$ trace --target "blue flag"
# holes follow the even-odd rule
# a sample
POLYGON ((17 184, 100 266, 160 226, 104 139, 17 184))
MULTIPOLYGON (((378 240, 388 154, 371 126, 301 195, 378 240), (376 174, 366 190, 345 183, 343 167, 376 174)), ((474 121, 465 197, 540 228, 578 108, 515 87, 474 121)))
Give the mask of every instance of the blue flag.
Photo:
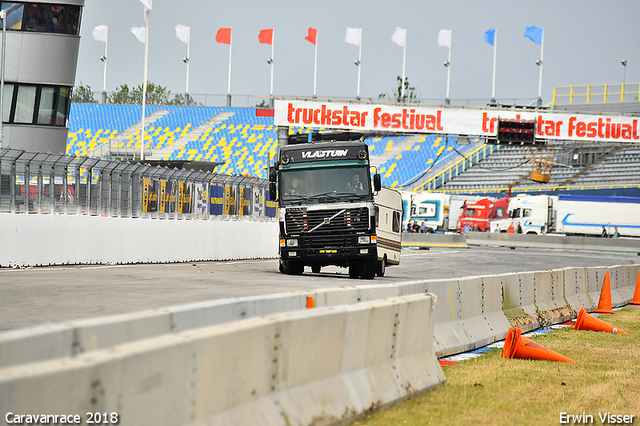
POLYGON ((493 46, 495 41, 495 29, 490 29, 485 32, 484 39, 485 42, 493 46))
POLYGON ((535 43, 540 45, 542 44, 543 28, 538 27, 534 26, 531 26, 527 27, 525 32, 524 37, 528 38, 531 40, 535 43))

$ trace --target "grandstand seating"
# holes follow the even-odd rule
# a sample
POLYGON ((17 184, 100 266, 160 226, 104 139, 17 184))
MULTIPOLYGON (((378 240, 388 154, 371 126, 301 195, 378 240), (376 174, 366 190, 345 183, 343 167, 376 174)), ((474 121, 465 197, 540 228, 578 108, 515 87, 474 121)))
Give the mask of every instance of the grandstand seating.
MULTIPOLYGON (((248 174, 265 178, 267 165, 277 146, 277 133, 272 117, 257 117, 255 108, 149 106, 146 109, 146 118, 150 123, 146 126, 145 147, 152 151, 167 152, 161 159, 167 160, 206 161, 222 163, 215 171, 227 174, 248 174), (229 116, 214 124, 204 125, 223 113, 229 116)), ((141 105, 129 105, 72 104, 70 115, 67 154, 80 156, 91 155, 98 156, 92 152, 105 143, 105 154, 109 149, 131 153, 140 149, 140 130, 133 126, 139 126, 141 114, 141 105)), ((372 157, 384 158, 378 164, 384 186, 400 188, 418 177, 436 163, 441 164, 456 155, 455 150, 460 149, 455 138, 429 137, 384 136, 367 138, 372 157)), ((291 128, 290 133, 308 133, 310 128, 291 128)))
MULTIPOLYGON (((230 174, 246 174, 266 177, 266 169, 269 156, 274 154, 277 143, 277 133, 271 117, 256 117, 255 108, 187 107, 150 106, 146 110, 147 117, 161 111, 166 112, 147 126, 145 134, 145 148, 156 150, 172 148, 163 159, 170 160, 207 161, 224 163, 215 171, 230 174), (227 119, 210 127, 201 125, 224 112, 230 113, 227 119), (181 138, 186 138, 185 143, 175 143, 181 138)), ((72 104, 70 115, 67 154, 80 156, 87 155, 103 143, 120 152, 127 151, 132 152, 140 148, 140 130, 134 130, 127 134, 124 130, 140 122, 141 106, 125 105, 72 104)))
MULTIPOLYGON (((216 162, 221 164, 215 169, 218 173, 251 175, 266 178, 267 164, 277 148, 277 133, 272 117, 256 117, 256 108, 148 106, 146 112, 147 127, 144 146, 152 152, 151 158, 170 160, 216 162)), ((626 145, 611 150, 598 162, 586 167, 572 167, 555 162, 548 185, 530 181, 532 148, 516 146, 504 146, 483 160, 434 189, 439 191, 480 192, 511 187, 527 188, 607 185, 640 184, 640 147, 626 145)), ((383 185, 397 189, 413 189, 429 177, 461 158, 460 154, 478 147, 483 142, 476 139, 471 146, 461 145, 455 137, 429 136, 400 136, 367 137, 373 163, 381 175, 383 185)), ((100 156, 98 149, 101 145, 119 152, 133 152, 140 149, 140 127, 141 105, 71 104, 67 154, 100 156)), ((310 128, 290 128, 290 133, 308 133, 310 128)))

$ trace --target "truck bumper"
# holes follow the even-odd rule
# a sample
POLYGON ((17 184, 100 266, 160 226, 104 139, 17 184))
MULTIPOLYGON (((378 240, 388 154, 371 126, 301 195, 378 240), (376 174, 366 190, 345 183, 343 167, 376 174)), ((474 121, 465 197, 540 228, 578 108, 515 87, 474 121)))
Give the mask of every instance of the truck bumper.
POLYGON ((292 260, 306 262, 313 262, 327 264, 334 264, 338 265, 350 260, 367 259, 373 258, 377 260, 377 247, 374 243, 367 245, 363 245, 344 247, 310 248, 294 247, 284 247, 280 248, 280 256, 282 260, 292 260))

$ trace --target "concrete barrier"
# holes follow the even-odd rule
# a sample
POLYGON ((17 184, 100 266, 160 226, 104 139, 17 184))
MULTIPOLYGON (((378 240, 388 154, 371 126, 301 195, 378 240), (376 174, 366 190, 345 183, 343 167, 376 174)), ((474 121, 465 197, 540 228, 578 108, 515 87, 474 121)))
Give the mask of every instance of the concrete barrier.
POLYGON ((416 283, 402 283, 399 285, 401 293, 415 291, 416 293, 427 292, 435 295, 438 301, 433 315, 434 323, 434 350, 437 357, 441 357, 470 350, 477 347, 462 322, 459 285, 458 280, 430 280, 416 283))
POLYGON ((613 239, 593 237, 587 237, 556 235, 535 235, 495 233, 470 232, 465 235, 467 245, 503 246, 518 247, 544 248, 549 249, 608 251, 615 252, 640 253, 640 238, 623 238, 613 239))
POLYGON ((221 299, 185 304, 161 309, 171 317, 171 332, 178 332, 256 317, 298 310, 306 309, 306 297, 304 293, 286 293, 272 295, 243 297, 231 299, 221 299))
POLYGON ((511 325, 503 311, 503 289, 502 278, 500 275, 482 276, 483 286, 483 303, 482 310, 484 319, 489 325, 491 333, 491 341, 494 342, 505 338, 511 325))
MULTIPOLYGON (((470 350, 503 338, 509 324, 529 331, 547 323, 557 323, 568 319, 583 305, 591 312, 596 306, 602 286, 600 280, 607 268, 567 268, 563 270, 531 272, 468 278, 461 280, 419 280, 402 283, 334 288, 295 293, 213 300, 169 307, 153 311, 117 315, 37 327, 0 333, 0 367, 73 356, 83 353, 165 334, 174 333, 250 318, 307 309, 307 297, 313 297, 315 307, 338 306, 407 295, 433 293, 441 302, 435 310, 434 347, 438 357, 470 350)), ((612 295, 616 304, 631 301, 640 264, 611 268, 612 295)))
POLYGON ((639 271, 640 269, 640 265, 623 265, 619 267, 616 282, 623 295, 623 301, 625 304, 630 302, 633 298, 634 293, 637 286, 640 281, 639 271))
POLYGON ((86 412, 118 413, 119 425, 197 425, 345 424, 372 410, 378 409, 443 383, 445 378, 433 352, 433 295, 415 295, 354 305, 301 311, 239 321, 162 336, 80 355, 74 359, 52 360, 30 365, 28 370, 19 366, 0 369, 0 412, 22 414, 40 413, 55 414, 78 414, 84 417, 86 412))
POLYGON ((406 233, 402 233, 402 247, 461 247, 459 248, 467 247, 467 243, 465 235, 449 234, 434 234, 406 233))
POLYGON ((534 294, 534 277, 533 273, 511 273, 502 275, 503 303, 503 311, 512 326, 521 328, 524 332, 539 328, 541 324, 541 319, 538 311, 535 305, 534 294))
POLYGON ((0 334, 0 368, 13 365, 40 361, 47 359, 75 356, 79 354, 113 346, 119 344, 138 340, 169 333, 171 324, 169 314, 158 311, 140 311, 142 312, 129 313, 56 324, 48 324, 26 329, 9 331, 0 334))
POLYGON ((564 297, 568 304, 570 305, 574 312, 578 312, 583 305, 588 311, 594 310, 597 306, 596 302, 593 301, 589 295, 587 281, 587 272, 585 267, 571 267, 564 269, 564 297))
POLYGON ((554 324, 560 323, 570 319, 573 312, 570 306, 564 299, 564 276, 562 270, 550 270, 548 271, 539 271, 533 273, 534 287, 534 301, 542 319, 545 323, 554 324))
POLYGON ((590 309, 586 306, 587 311, 591 312, 597 308, 599 301, 603 283, 604 277, 604 270, 599 270, 599 268, 593 267, 591 268, 586 268, 587 286, 588 290, 588 294, 590 298, 594 303, 594 308, 590 309))
POLYGON ((276 258, 278 251, 278 225, 276 221, 254 222, 246 221, 196 220, 169 220, 49 214, 44 215, 0 213, 0 233, 2 240, 0 247, 0 266, 28 266, 74 264, 146 263, 265 258, 276 258), (144 240, 144 244, 132 243, 144 240), (239 240, 236 235, 244 235, 239 240))

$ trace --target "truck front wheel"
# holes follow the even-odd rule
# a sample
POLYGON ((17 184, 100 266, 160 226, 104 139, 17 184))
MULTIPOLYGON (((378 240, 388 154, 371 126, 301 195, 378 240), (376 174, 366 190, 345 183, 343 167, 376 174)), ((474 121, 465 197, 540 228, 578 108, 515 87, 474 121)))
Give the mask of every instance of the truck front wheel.
POLYGON ((371 260, 363 261, 361 265, 361 272, 360 276, 364 279, 373 279, 378 271, 378 262, 375 258, 371 260))
POLYGON ((290 275, 302 275, 304 271, 304 266, 302 263, 298 262, 281 260, 279 264, 279 272, 290 275))

